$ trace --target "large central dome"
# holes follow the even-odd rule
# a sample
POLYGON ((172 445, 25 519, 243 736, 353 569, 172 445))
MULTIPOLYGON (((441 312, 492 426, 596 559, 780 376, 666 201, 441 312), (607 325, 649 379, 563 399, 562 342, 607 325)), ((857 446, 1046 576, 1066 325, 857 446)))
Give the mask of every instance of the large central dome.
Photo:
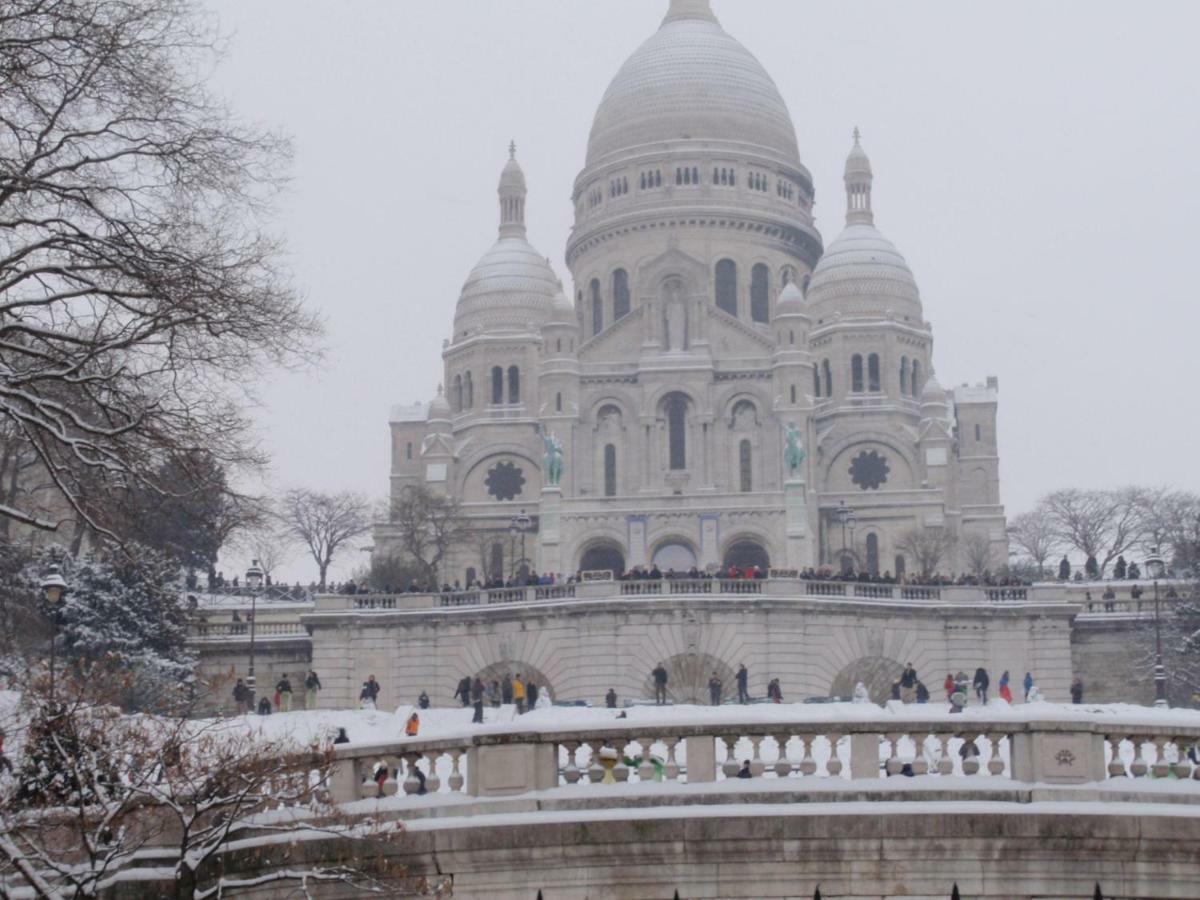
POLYGON ((790 114, 774 82, 755 57, 722 29, 705 0, 674 0, 661 28, 626 61, 610 85, 596 113, 589 141, 586 165, 590 167, 615 154, 656 143, 690 140, 744 145, 749 149, 772 152, 784 162, 799 165, 798 147, 790 114))

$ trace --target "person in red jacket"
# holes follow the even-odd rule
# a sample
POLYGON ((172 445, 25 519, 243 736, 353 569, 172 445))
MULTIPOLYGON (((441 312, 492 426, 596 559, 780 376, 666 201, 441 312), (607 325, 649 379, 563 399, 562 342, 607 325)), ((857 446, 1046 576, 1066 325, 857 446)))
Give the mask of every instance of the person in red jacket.
POLYGON ((955 691, 955 680, 953 675, 948 673, 943 685, 945 692, 946 690, 947 701, 949 701, 955 691))

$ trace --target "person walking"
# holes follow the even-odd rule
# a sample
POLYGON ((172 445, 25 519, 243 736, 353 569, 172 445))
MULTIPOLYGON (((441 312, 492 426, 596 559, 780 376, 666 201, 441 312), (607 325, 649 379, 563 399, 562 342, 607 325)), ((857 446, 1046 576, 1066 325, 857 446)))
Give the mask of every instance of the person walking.
POLYGON ((972 683, 977 697, 984 706, 988 701, 988 691, 990 680, 987 671, 982 667, 978 667, 974 675, 972 683))
POLYGON ((1070 689, 1070 693, 1073 704, 1078 705, 1082 703, 1083 693, 1083 684, 1081 678, 1077 677, 1071 682, 1070 689))
POLYGON ((364 682, 360 695, 360 702, 363 709, 378 709, 378 698, 380 691, 380 686, 376 680, 375 676, 371 674, 366 682, 364 682))
POLYGON ((718 706, 721 704, 723 684, 716 671, 713 671, 708 683, 710 698, 710 702, 712 706, 718 706))
POLYGON ((292 704, 292 686, 288 676, 285 672, 276 686, 276 707, 282 712, 290 712, 292 704))
POLYGON ((1004 670, 1000 679, 998 692, 1001 699, 1011 705, 1013 702, 1013 696, 1010 687, 1010 675, 1008 670, 1004 670))
POLYGON ((514 696, 513 691, 514 685, 510 674, 506 672, 501 685, 501 697, 503 705, 509 705, 513 703, 514 696))
POLYGON ((252 696, 248 687, 242 678, 238 678, 232 692, 232 695, 235 701, 238 715, 242 715, 251 712, 252 696))
POLYGON ((472 684, 471 689, 471 697, 474 707, 474 712, 472 722, 474 724, 482 724, 484 721, 484 698, 485 688, 482 680, 477 677, 472 684))
POLYGON ((616 709, 618 697, 614 688, 610 687, 605 696, 606 709, 616 709))
POLYGON ((470 692, 472 683, 469 676, 464 676, 458 683, 453 698, 461 700, 461 703, 464 708, 470 705, 470 692))
POLYGON ((539 689, 537 684, 532 679, 526 684, 527 706, 528 711, 532 711, 536 709, 539 697, 539 689))
POLYGON ((750 702, 748 691, 748 670, 743 662, 736 673, 736 679, 738 694, 738 703, 744 705, 750 702))
POLYGON ((1024 701, 1028 703, 1030 692, 1034 685, 1034 681, 1031 672, 1026 671, 1023 682, 1024 694, 1024 701))
POLYGON ((315 670, 310 669, 305 679, 305 710, 315 710, 317 707, 318 693, 322 687, 320 680, 315 670))
POLYGON ((910 661, 906 663, 900 679, 900 699, 905 703, 912 703, 915 698, 915 687, 918 680, 918 676, 913 663, 910 661))
POLYGON ((955 692, 955 685, 956 683, 953 674, 948 673, 944 682, 943 687, 946 693, 946 698, 948 702, 955 692))
POLYGON ((513 701, 517 708, 517 715, 523 715, 526 710, 526 688, 519 672, 512 681, 512 691, 513 701))
POLYGON ((668 681, 668 673, 661 660, 652 673, 655 689, 655 697, 656 705, 665 705, 666 701, 666 692, 668 681))

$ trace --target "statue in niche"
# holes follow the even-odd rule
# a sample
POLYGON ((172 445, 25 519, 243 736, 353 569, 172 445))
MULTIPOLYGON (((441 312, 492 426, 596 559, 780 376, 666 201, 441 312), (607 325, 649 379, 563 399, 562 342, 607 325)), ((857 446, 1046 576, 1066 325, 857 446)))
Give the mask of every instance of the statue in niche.
POLYGON ((543 431, 542 436, 544 447, 543 470, 545 474, 545 483, 550 486, 556 486, 560 484, 564 469, 564 456, 562 444, 555 434, 543 431))
POLYGON ((682 351, 686 349, 687 315, 686 302, 683 296, 683 287, 680 281, 672 280, 665 285, 664 307, 666 331, 664 343, 665 349, 669 351, 682 351))
POLYGON ((795 475, 801 469, 806 455, 801 440, 801 431, 796 423, 792 422, 785 425, 785 462, 791 474, 795 475))

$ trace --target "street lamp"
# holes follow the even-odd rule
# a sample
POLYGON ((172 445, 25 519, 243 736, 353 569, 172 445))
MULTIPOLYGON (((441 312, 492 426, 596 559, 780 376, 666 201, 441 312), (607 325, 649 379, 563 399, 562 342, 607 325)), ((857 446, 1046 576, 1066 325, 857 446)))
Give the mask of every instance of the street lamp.
POLYGON ((854 509, 848 506, 844 502, 836 509, 836 514, 841 524, 842 528, 841 568, 842 574, 846 574, 848 570, 848 559, 846 553, 847 547, 846 536, 847 528, 849 528, 852 536, 853 530, 856 526, 856 513, 854 509))
POLYGON ((1166 696, 1166 674, 1163 662, 1160 620, 1159 589, 1159 579, 1164 577, 1165 565, 1157 546, 1151 547, 1145 561, 1147 572, 1153 580, 1154 600, 1155 647, 1156 658, 1154 672, 1155 691, 1156 697, 1154 706, 1165 709, 1169 705, 1166 696))
POLYGON ((251 608, 249 626, 250 643, 249 652, 249 664, 247 676, 247 687, 250 699, 250 709, 254 710, 256 684, 255 669, 256 602, 258 594, 263 582, 263 572, 257 559, 254 559, 245 574, 245 581, 251 596, 251 608))
MULTIPOLYGON (((532 523, 531 518, 522 510, 520 513, 512 518, 509 528, 510 533, 514 538, 519 533, 521 550, 520 561, 520 565, 524 565, 526 558, 526 552, 525 535, 532 523)), ((514 575, 519 571, 518 567, 514 565, 514 575)))
POLYGON ((50 665, 49 669, 50 679, 49 693, 52 704, 55 696, 55 673, 56 651, 60 610, 59 605, 67 591, 67 584, 57 565, 52 565, 40 583, 44 598, 50 611, 52 630, 50 649, 50 665))

